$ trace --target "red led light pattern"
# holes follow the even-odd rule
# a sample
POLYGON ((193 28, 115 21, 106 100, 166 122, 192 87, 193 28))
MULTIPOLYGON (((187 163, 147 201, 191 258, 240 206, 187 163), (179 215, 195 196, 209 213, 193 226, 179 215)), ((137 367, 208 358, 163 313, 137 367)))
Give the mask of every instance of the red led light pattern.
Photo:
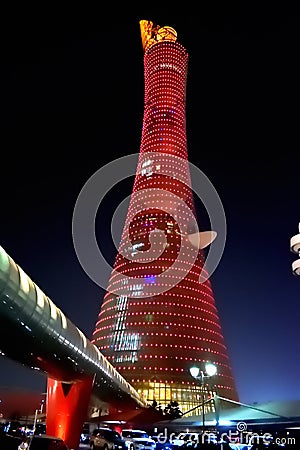
POLYGON ((200 283, 199 279, 204 262, 204 254, 197 249, 192 267, 188 267, 187 260, 194 255, 180 252, 184 238, 178 221, 193 227, 195 210, 188 163, 185 110, 186 104, 186 87, 188 56, 186 49, 176 41, 160 41, 145 50, 144 61, 144 112, 139 161, 127 217, 118 253, 93 335, 93 342, 125 378, 150 402, 156 400, 163 405, 177 399, 183 412, 199 404, 200 388, 189 373, 189 368, 196 364, 200 366, 209 361, 217 365, 218 371, 213 383, 219 395, 238 400, 234 382, 210 281, 200 283), (161 233, 158 248, 152 251, 150 235, 157 230, 161 233), (150 296, 144 295, 148 287, 157 288, 157 294, 150 296), (163 274, 176 262, 176 268, 164 279, 163 274), (125 282, 121 274, 130 277, 125 282))

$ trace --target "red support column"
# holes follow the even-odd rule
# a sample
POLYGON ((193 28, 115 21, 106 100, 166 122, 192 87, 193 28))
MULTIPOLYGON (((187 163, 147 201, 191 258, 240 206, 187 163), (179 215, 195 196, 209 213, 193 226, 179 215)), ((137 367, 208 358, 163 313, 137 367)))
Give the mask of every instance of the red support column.
POLYGON ((77 449, 80 442, 80 435, 82 431, 83 424, 86 420, 94 379, 94 375, 81 381, 70 384, 64 383, 48 377, 47 390, 47 405, 46 430, 47 434, 63 438, 66 442, 70 449, 77 449))

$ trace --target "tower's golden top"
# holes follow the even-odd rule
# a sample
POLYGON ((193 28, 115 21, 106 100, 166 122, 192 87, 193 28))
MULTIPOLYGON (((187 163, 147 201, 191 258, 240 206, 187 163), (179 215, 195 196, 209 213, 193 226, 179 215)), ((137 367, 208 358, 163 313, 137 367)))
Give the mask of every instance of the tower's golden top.
POLYGON ((161 27, 157 25, 150 21, 144 20, 140 20, 140 26, 143 48, 145 52, 149 48, 156 43, 165 40, 172 41, 176 41, 177 37, 177 33, 174 28, 167 26, 161 27))

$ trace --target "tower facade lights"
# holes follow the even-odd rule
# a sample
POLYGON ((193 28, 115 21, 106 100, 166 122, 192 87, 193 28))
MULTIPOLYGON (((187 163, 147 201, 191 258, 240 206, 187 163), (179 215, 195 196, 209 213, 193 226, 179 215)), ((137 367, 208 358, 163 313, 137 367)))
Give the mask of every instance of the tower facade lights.
POLYGON ((210 280, 199 281, 204 265, 204 256, 202 250, 196 249, 193 239, 196 235, 192 226, 186 234, 182 232, 179 223, 190 224, 196 215, 188 163, 185 107, 188 54, 184 46, 178 42, 176 31, 171 27, 161 27, 149 21, 141 21, 140 25, 144 52, 144 111, 139 161, 128 211, 117 255, 93 334, 93 342, 116 368, 150 404, 154 401, 163 406, 173 401, 177 401, 183 413, 198 405, 201 397, 201 386, 190 378, 189 368, 193 365, 200 365, 209 360, 217 367, 216 383, 218 391, 227 398, 238 399, 226 346, 224 340, 210 280), (160 249, 151 244, 151 235, 159 231, 161 238, 160 249), (191 252, 196 252, 194 262, 188 267, 187 261, 191 252), (182 244, 189 240, 191 244, 188 251, 181 252, 182 244))

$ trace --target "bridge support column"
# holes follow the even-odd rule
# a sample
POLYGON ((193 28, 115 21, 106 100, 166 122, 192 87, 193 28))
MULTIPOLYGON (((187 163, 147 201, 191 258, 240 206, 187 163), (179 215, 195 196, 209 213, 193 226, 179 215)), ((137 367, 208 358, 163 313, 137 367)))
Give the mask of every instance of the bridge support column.
POLYGON ((46 430, 47 434, 63 438, 66 442, 70 449, 78 449, 80 441, 80 435, 82 431, 83 424, 87 418, 88 408, 91 396, 94 380, 94 376, 92 376, 71 384, 64 383, 48 377, 47 388, 47 403, 46 430))

